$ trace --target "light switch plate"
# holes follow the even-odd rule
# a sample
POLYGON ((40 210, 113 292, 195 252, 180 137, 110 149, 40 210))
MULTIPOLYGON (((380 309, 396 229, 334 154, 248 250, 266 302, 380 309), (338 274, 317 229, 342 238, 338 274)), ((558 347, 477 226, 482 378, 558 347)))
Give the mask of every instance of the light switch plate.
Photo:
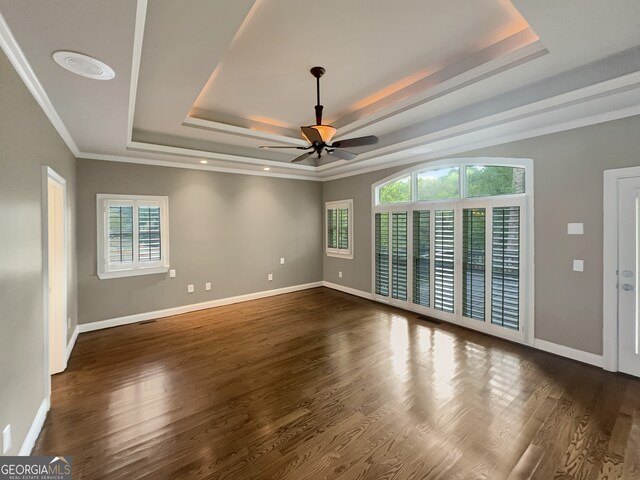
POLYGON ((573 262, 573 271, 578 272, 583 272, 584 270, 584 260, 576 259, 574 259, 573 262))
POLYGON ((174 269, 170 269, 169 272, 169 278, 175 278, 176 276, 176 270, 174 269))
POLYGON ((285 259, 286 258, 282 257, 280 259, 280 264, 283 265, 285 264, 285 259))
POLYGON ((208 283, 205 283, 205 289, 206 291, 210 291, 212 287, 210 282, 206 282, 208 283))
POLYGON ((195 288, 193 284, 189 284, 187 289, 188 293, 194 293, 195 289, 195 288))
POLYGON ((568 223, 567 227, 567 231, 568 235, 583 235, 584 233, 584 224, 582 223, 568 223))
POLYGON ((8 452, 11 448, 12 446, 12 438, 11 425, 9 424, 4 428, 2 437, 3 441, 2 446, 2 453, 4 454, 8 452))

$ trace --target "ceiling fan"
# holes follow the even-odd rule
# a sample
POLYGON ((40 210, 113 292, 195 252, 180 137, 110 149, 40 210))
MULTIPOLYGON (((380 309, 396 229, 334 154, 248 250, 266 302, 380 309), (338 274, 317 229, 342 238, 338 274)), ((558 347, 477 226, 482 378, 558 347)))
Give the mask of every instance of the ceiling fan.
POLYGON ((375 136, 366 136, 341 140, 331 143, 332 138, 336 133, 336 129, 332 126, 322 124, 322 119, 323 105, 320 104, 320 79, 326 71, 323 67, 316 66, 310 69, 311 74, 316 78, 317 86, 317 103, 315 106, 316 124, 309 126, 300 126, 302 135, 311 144, 307 147, 297 146, 260 146, 260 148, 279 149, 294 149, 305 150, 305 153, 294 159, 290 162, 300 162, 315 154, 319 160, 324 153, 340 159, 349 160, 354 159, 357 155, 342 148, 356 147, 376 144, 379 139, 375 136))

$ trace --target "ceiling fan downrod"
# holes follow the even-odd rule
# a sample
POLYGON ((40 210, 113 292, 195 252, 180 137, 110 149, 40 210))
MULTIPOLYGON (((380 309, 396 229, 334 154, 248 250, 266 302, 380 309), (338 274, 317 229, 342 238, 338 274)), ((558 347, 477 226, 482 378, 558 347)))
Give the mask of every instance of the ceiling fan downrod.
POLYGON ((322 121, 323 105, 320 104, 320 79, 325 72, 325 68, 317 66, 310 69, 311 74, 316 78, 317 90, 317 104, 315 105, 316 125, 322 125, 322 121))

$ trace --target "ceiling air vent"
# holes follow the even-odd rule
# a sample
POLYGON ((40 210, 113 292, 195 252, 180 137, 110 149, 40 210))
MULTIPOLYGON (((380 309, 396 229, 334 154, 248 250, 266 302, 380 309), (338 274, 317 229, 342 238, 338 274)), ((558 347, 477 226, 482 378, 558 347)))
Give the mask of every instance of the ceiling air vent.
POLYGON ((68 51, 57 51, 53 53, 53 58, 56 63, 70 72, 86 77, 98 80, 109 80, 115 78, 115 73, 111 67, 96 59, 80 53, 68 51))

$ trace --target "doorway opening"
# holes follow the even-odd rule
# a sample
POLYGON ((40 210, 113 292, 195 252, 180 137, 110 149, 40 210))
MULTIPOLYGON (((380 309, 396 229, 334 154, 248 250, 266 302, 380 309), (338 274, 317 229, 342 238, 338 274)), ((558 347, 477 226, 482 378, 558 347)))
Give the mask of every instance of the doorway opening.
POLYGON ((51 375, 62 372, 66 367, 67 327, 68 309, 67 280, 68 276, 67 233, 67 195, 65 179, 49 167, 43 167, 43 243, 44 299, 44 327, 46 392, 50 393, 50 379, 51 375))

